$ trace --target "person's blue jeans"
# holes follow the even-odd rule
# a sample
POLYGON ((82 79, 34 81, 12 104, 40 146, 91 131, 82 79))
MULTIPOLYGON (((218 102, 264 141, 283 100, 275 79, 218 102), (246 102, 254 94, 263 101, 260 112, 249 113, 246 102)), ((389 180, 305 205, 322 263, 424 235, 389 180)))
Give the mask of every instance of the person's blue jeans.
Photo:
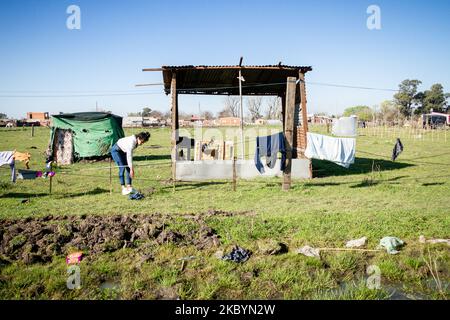
POLYGON ((119 177, 121 185, 124 186, 125 184, 125 179, 124 174, 126 170, 126 175, 127 185, 131 185, 132 184, 132 180, 130 176, 130 169, 128 166, 127 160, 126 153, 121 150, 117 145, 118 144, 114 144, 111 150, 111 155, 113 159, 119 167, 119 177))

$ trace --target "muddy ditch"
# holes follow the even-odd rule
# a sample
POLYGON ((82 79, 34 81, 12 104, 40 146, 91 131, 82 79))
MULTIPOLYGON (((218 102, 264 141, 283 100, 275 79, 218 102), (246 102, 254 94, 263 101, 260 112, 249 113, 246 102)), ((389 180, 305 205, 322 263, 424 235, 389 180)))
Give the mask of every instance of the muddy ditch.
POLYGON ((114 215, 104 216, 92 215, 70 216, 48 216, 36 218, 12 219, 6 219, 0 220, 0 265, 15 261, 21 261, 26 264, 51 262, 52 257, 67 254, 76 250, 81 250, 87 252, 91 255, 108 252, 113 252, 122 248, 137 248, 144 247, 149 244, 160 245, 172 243, 179 245, 193 245, 199 250, 209 249, 220 245, 220 238, 215 231, 207 225, 205 219, 212 216, 221 216, 225 217, 234 215, 233 213, 211 210, 200 214, 172 215, 155 214, 114 215), (180 228, 185 231, 179 231, 179 224, 189 224, 189 228, 180 228))

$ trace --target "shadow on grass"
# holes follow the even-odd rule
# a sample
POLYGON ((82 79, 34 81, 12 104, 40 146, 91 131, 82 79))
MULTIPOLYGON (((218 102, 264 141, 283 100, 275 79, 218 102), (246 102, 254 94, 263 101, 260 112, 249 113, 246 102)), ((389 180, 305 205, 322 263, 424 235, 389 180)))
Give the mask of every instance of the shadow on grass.
POLYGON ((348 169, 342 167, 329 161, 313 159, 312 161, 313 171, 313 175, 315 178, 320 177, 339 176, 359 174, 364 173, 368 173, 372 172, 372 168, 379 168, 380 172, 384 171, 397 170, 409 167, 414 165, 405 163, 389 161, 388 160, 367 158, 359 158, 357 157, 354 164, 350 165, 348 169))
MULTIPOLYGON (((206 186, 217 185, 231 184, 230 182, 218 181, 212 181, 192 182, 181 182, 177 181, 175 189, 178 190, 189 190, 199 188, 206 186)), ((170 185, 166 185, 163 189, 172 189, 173 187, 171 183, 170 185)))
MULTIPOLYGON (((56 193, 52 194, 57 198, 62 198, 71 197, 69 198, 89 195, 96 195, 105 193, 109 193, 109 190, 104 189, 100 188, 96 188, 89 191, 76 193, 67 193, 63 195, 56 193)), ((48 193, 32 193, 14 192, 10 192, 12 193, 7 193, 0 196, 0 198, 32 198, 37 197, 52 196, 48 193)))
POLYGON ((164 154, 162 155, 153 155, 139 156, 135 156, 133 157, 133 161, 143 161, 160 160, 171 160, 171 155, 169 154, 164 154))

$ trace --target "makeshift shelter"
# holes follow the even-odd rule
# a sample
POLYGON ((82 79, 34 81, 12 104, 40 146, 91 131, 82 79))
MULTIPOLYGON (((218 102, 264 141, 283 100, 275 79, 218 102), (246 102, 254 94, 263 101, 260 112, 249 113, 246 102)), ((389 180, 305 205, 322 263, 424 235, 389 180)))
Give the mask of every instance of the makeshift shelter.
POLYGON ((51 120, 51 136, 49 146, 48 154, 57 164, 70 164, 82 158, 102 157, 108 155, 112 146, 116 141, 124 136, 124 132, 122 128, 122 117, 108 113, 100 112, 82 112, 80 113, 72 113, 68 114, 52 115, 51 120))
MULTIPOLYGON (((297 178, 312 178, 311 160, 305 157, 307 125, 305 74, 313 69, 308 66, 267 65, 261 66, 242 66, 242 58, 240 64, 233 66, 163 66, 159 68, 153 68, 143 69, 143 71, 162 71, 164 82, 164 90, 166 94, 171 94, 172 158, 172 172, 174 180, 195 180, 223 178, 228 179, 236 175, 243 178, 250 178, 259 175, 252 160, 242 158, 237 161, 219 160, 212 165, 205 165, 200 161, 178 161, 177 146, 183 138, 178 136, 179 123, 178 110, 178 94, 236 95, 253 95, 276 96, 280 97, 282 102, 283 132, 286 138, 287 154, 286 168, 283 173, 285 179, 283 188, 289 188, 291 175, 297 178), (241 75, 245 80, 245 85, 241 85, 241 75)), ((243 120, 241 114, 241 129, 242 131, 243 120)))

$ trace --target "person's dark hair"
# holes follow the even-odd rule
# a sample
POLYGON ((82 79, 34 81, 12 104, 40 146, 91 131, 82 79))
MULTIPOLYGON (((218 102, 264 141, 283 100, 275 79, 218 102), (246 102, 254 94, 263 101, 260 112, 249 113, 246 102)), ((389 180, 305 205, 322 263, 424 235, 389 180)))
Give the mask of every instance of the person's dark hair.
POLYGON ((136 138, 138 138, 143 142, 147 142, 149 140, 150 136, 151 136, 149 132, 141 132, 137 134, 136 133, 136 138))

